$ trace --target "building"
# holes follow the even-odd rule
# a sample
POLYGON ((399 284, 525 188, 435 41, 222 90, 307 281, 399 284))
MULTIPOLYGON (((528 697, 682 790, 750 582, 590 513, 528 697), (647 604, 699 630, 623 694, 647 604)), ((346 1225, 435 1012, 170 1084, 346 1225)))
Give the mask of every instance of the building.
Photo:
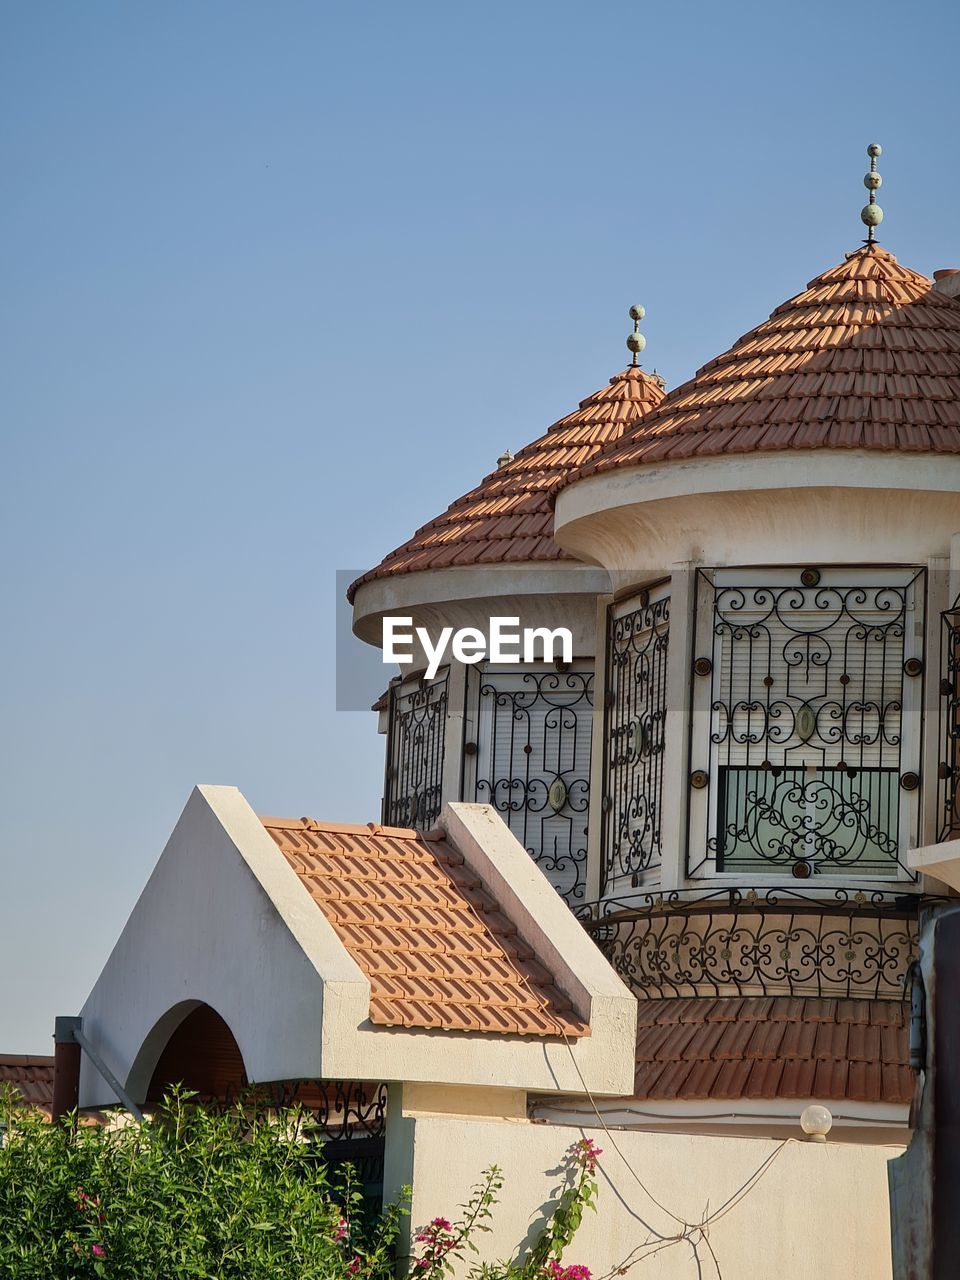
MULTIPOLYGON (((492 615, 574 633, 571 661, 451 662, 427 680, 423 652, 381 704, 387 754, 382 826, 258 818, 231 788, 196 791, 81 1016, 85 1035, 135 1103, 149 1101, 173 1074, 220 1096, 250 1080, 324 1102, 336 1139, 382 1138, 384 1190, 413 1183, 415 1224, 465 1195, 489 1152, 512 1176, 493 1256, 516 1249, 564 1147, 583 1130, 604 1129, 606 1189, 578 1247, 594 1270, 621 1269, 655 1248, 661 1275, 679 1275, 706 1244, 740 1277, 890 1274, 885 1162, 906 1143, 917 1078, 910 1066, 905 999, 922 914, 949 906, 960 886, 958 779, 960 623, 960 274, 918 275, 875 242, 878 147, 870 150, 868 239, 671 393, 634 363, 352 586, 356 633, 379 644, 384 617, 409 614, 434 639, 442 627, 485 627, 492 615), (830 1109, 806 1121, 832 1140, 801 1145, 800 1115, 813 1105, 830 1109), (731 1211, 749 1193, 751 1230, 731 1211)), ((80 1084, 81 1104, 103 1106, 114 1095, 88 1054, 80 1084)))
POLYGON ((574 635, 576 659, 559 671, 554 661, 469 666, 451 662, 430 681, 423 675, 425 659, 417 654, 408 675, 394 680, 380 704, 381 730, 387 737, 383 822, 430 829, 448 797, 492 804, 572 907, 587 900, 587 841, 590 813, 590 767, 596 661, 596 603, 607 588, 607 574, 576 562, 553 538, 553 498, 564 483, 603 449, 614 444, 663 398, 663 380, 642 370, 635 362, 514 456, 504 452, 495 470, 350 587, 357 635, 379 645, 383 616, 405 614, 435 635, 443 626, 475 627, 488 634, 490 614, 517 618, 520 627, 568 627, 574 635))

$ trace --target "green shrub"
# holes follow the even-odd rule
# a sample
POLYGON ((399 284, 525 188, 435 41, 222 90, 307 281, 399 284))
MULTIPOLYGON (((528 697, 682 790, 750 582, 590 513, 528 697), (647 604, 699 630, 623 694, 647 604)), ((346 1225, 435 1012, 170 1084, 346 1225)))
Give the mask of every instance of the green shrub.
POLYGON ((25 1280, 80 1280, 106 1276, 119 1280, 286 1280, 334 1280, 349 1274, 359 1280, 392 1280, 394 1245, 402 1224, 403 1205, 392 1206, 372 1225, 361 1215, 362 1190, 349 1175, 333 1180, 313 1143, 306 1140, 309 1118, 298 1111, 250 1115, 241 1105, 221 1114, 192 1104, 188 1094, 174 1093, 153 1119, 112 1129, 46 1123, 36 1112, 15 1107, 12 1095, 0 1099, 0 1121, 7 1126, 0 1152, 0 1276, 25 1280))
MULTIPOLYGON (((47 1122, 36 1112, 17 1106, 13 1092, 0 1090, 0 1277, 4 1280, 347 1280, 438 1280, 466 1263, 466 1251, 479 1252, 474 1237, 488 1229, 502 1183, 501 1170, 491 1165, 454 1224, 439 1216, 413 1233, 413 1257, 397 1260, 396 1247, 408 1211, 409 1189, 376 1218, 364 1211, 363 1192, 348 1166, 331 1174, 311 1136, 310 1115, 299 1110, 260 1112, 243 1103, 223 1112, 196 1105, 188 1093, 176 1090, 144 1124, 125 1123, 111 1128, 47 1122)), ((532 1246, 520 1258, 494 1264, 474 1262, 467 1273, 475 1280, 590 1280, 587 1268, 561 1264, 586 1207, 594 1207, 597 1148, 586 1138, 567 1152, 565 1183, 532 1246)))

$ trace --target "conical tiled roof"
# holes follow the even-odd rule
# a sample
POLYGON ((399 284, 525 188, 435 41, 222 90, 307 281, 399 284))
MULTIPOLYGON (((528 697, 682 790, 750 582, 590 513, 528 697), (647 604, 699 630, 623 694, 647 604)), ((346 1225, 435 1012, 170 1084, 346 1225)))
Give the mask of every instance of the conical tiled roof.
POLYGON ((437 568, 509 562, 551 561, 568 558, 553 540, 552 495, 576 469, 586 463, 605 446, 616 441, 646 413, 657 406, 665 394, 661 379, 631 366, 611 379, 609 385, 583 400, 577 410, 555 423, 548 431, 487 477, 474 489, 450 505, 444 513, 418 530, 414 536, 350 586, 350 600, 361 585, 374 579, 437 568))
POLYGON ((933 289, 931 280, 899 264, 891 254, 875 245, 850 254, 844 262, 811 281, 806 290, 776 309, 767 321, 738 340, 730 350, 703 366, 693 379, 677 388, 620 440, 606 447, 581 467, 577 477, 615 468, 690 457, 791 449, 850 448, 947 453, 960 453, 960 304, 933 289))

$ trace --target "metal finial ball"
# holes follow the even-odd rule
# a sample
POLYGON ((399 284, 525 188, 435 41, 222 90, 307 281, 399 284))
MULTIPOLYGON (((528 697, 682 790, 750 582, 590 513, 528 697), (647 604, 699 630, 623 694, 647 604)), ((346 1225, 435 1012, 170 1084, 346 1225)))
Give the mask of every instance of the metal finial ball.
POLYGON ((877 158, 883 153, 880 144, 873 143, 867 147, 867 154, 872 158, 877 158))
POLYGON ((883 221, 883 212, 878 204, 867 204, 861 211, 860 217, 862 222, 868 227, 876 227, 883 221))
POLYGON ((628 349, 635 354, 638 354, 644 350, 646 343, 645 337, 639 333, 633 333, 628 336, 626 340, 626 345, 628 349))
POLYGON ((882 185, 882 178, 880 174, 875 172, 869 172, 864 177, 864 185, 868 190, 875 191, 882 185))
POLYGON ((632 320, 639 321, 643 319, 645 315, 645 310, 643 306, 638 304, 635 304, 629 308, 629 315, 632 320))

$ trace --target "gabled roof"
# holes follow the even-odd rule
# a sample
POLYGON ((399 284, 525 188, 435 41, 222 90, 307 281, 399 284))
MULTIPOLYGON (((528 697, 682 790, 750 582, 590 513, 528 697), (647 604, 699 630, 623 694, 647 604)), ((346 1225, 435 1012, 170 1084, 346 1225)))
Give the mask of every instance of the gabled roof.
POLYGON ((688 998, 639 1002, 634 1099, 640 1100, 815 1099, 904 1104, 911 1101, 915 1081, 909 1065, 908 1039, 902 1002, 883 1000, 784 997, 688 998))
POLYGON ((589 1026, 575 1016, 570 1005, 477 876, 444 838, 427 838, 412 829, 264 818, 263 824, 370 983, 369 1020, 380 1025, 525 1035, 578 1037, 591 1034, 589 1026))
POLYGON ((945 453, 960 453, 960 303, 933 289, 931 280, 899 264, 892 254, 873 244, 847 256, 845 261, 812 280, 806 290, 777 308, 768 320, 738 340, 731 349, 702 367, 692 380, 676 388, 619 440, 607 445, 568 480, 616 468, 677 459, 759 451, 850 448, 945 453))
MULTIPOLYGON (((253 1083, 302 1080, 387 1081, 480 1087, 498 1084, 541 1092, 624 1096, 632 1084, 636 1001, 527 853, 490 805, 448 803, 440 813, 436 840, 406 829, 259 818, 235 787, 196 787, 81 1012, 85 1031, 136 1102, 147 1097, 156 1066, 178 1033, 202 1006, 214 1011, 235 1041, 246 1079, 253 1083)), ((83 1055, 79 1100, 83 1108, 112 1102, 113 1092, 83 1055)), ((206 1053, 220 1051, 206 1034, 206 1053)))
POLYGON ((485 477, 477 487, 451 504, 444 513, 421 528, 408 540, 350 586, 347 597, 352 600, 360 585, 375 579, 431 569, 482 564, 552 561, 569 558, 553 540, 552 496, 568 477, 604 447, 618 440, 631 425, 660 402, 664 394, 663 380, 630 366, 610 380, 610 384, 582 401, 578 409, 551 426, 546 433, 517 453, 513 459, 485 477))

